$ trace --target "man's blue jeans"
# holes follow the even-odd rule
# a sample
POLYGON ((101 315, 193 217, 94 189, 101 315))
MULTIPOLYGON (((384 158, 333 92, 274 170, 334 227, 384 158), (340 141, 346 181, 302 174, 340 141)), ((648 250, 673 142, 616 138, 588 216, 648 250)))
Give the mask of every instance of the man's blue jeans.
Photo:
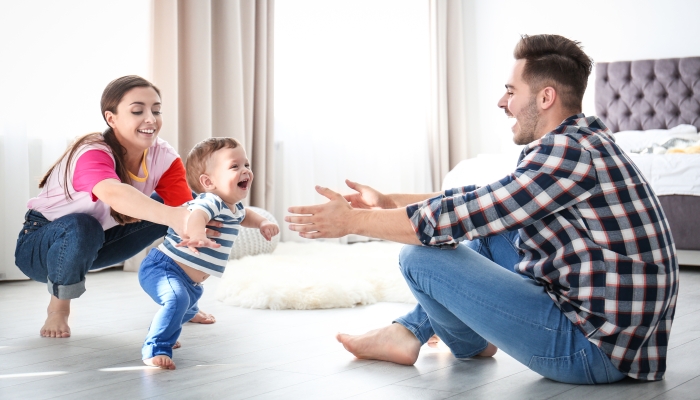
POLYGON ((175 344, 182 330, 182 325, 193 318, 198 312, 197 303, 203 292, 203 287, 195 282, 169 257, 156 248, 153 248, 142 262, 139 271, 139 281, 143 289, 154 301, 162 306, 153 319, 142 349, 142 359, 149 359, 158 355, 166 355, 172 359, 172 348, 175 344))
POLYGON ((615 368, 608 357, 568 320, 541 286, 534 280, 514 272, 514 266, 520 259, 515 243, 517 231, 468 242, 451 251, 419 246, 405 246, 400 253, 400 267, 405 279, 419 304, 413 311, 395 321, 413 332, 422 344, 436 333, 458 359, 472 357, 484 350, 489 342, 542 376, 564 383, 581 384, 613 383, 626 376, 615 368))
MULTIPOLYGON (((49 221, 40 213, 30 209, 25 216, 25 222, 18 238, 15 253, 15 263, 24 274, 35 281, 47 283, 49 293, 60 299, 70 299, 77 298, 85 292, 85 275, 89 270, 102 268, 117 264, 135 255, 157 239, 163 237, 167 231, 167 226, 144 221, 113 227, 105 231, 97 220, 90 215, 81 213, 71 214, 49 221)), ((162 203, 162 199, 155 193, 150 197, 162 203)))

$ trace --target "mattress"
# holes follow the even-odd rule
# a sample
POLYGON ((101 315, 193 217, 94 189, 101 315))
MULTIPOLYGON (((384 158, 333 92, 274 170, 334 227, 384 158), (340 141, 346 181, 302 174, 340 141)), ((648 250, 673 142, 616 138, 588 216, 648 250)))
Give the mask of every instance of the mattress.
POLYGON ((700 154, 640 154, 628 153, 629 157, 636 165, 642 174, 647 180, 657 196, 672 195, 679 195, 700 196, 700 154))

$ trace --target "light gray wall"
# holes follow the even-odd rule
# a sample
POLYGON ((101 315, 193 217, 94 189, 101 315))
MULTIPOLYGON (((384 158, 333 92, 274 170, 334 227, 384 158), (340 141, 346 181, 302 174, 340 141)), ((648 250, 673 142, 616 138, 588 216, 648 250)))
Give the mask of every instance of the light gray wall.
MULTIPOLYGON (((700 56, 700 1, 693 0, 464 0, 465 33, 469 103, 468 109, 470 157, 482 153, 517 153, 520 149, 512 143, 510 124, 496 104, 505 89, 504 85, 513 62, 512 51, 521 34, 535 34, 546 33, 559 34, 581 42, 588 55, 598 62, 677 57, 700 56)), ((594 76, 591 77, 583 106, 585 114, 595 114, 593 96, 594 76)))

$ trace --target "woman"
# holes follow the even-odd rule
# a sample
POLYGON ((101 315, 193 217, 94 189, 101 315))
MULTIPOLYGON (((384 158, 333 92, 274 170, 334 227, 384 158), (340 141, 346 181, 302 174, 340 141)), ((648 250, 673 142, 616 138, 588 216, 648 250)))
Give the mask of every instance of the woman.
MULTIPOLYGON (((77 139, 49 170, 40 182, 41 194, 29 200, 24 226, 19 236, 15 253, 15 262, 22 272, 34 280, 47 283, 51 297, 46 321, 40 332, 43 337, 70 337, 68 320, 71 299, 79 297, 85 290, 85 276, 88 271, 116 264, 131 257, 165 234, 169 225, 179 233, 184 233, 188 210, 179 206, 193 197, 187 185, 183 163, 173 148, 157 137, 162 124, 160 92, 153 84, 138 76, 124 76, 113 81, 105 88, 101 100, 102 115, 109 127, 102 133, 92 133, 77 139)), ((213 317, 200 311, 192 322, 213 323, 213 317)))

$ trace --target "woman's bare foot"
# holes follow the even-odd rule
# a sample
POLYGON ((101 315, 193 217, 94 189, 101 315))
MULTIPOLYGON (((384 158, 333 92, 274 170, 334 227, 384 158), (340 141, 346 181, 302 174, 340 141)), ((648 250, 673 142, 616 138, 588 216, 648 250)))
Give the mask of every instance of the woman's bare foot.
POLYGON ((156 366, 165 369, 173 370, 176 369, 175 364, 171 358, 165 355, 158 355, 154 357, 149 359, 144 359, 143 361, 146 365, 151 366, 156 366))
POLYGON ((216 320, 214 316, 210 314, 204 313, 204 312, 200 310, 189 322, 205 324, 212 324, 216 322, 216 320))
POLYGON ((177 342, 173 345, 172 349, 177 349, 181 347, 181 343, 179 341, 175 341, 177 342))
POLYGON ((51 298, 50 303, 47 309, 47 318, 40 332, 41 337, 62 338, 66 338, 70 337, 71 333, 68 323, 68 319, 70 312, 70 299, 66 300, 61 300, 52 295, 51 298))
POLYGON ((400 324, 396 323, 391 325, 359 335, 337 334, 336 339, 351 353, 356 357, 362 359, 372 359, 392 362, 405 365, 413 365, 416 361, 418 357, 421 345, 420 341, 410 331, 400 324))

